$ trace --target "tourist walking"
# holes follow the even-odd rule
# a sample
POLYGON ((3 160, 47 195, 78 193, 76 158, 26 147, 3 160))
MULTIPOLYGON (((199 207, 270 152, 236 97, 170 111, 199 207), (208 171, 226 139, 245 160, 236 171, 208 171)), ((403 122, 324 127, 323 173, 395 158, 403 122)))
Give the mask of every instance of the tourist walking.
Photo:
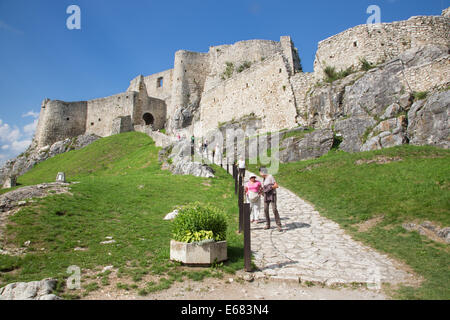
POLYGON ((250 179, 246 185, 245 189, 247 200, 250 205, 250 211, 251 223, 258 223, 259 219, 261 204, 261 194, 263 193, 262 186, 261 182, 257 180, 255 175, 251 175, 250 179))
POLYGON ((238 162, 238 166, 239 170, 238 171, 240 176, 242 177, 242 181, 244 181, 245 175, 246 166, 246 162, 244 158, 244 157, 241 156, 239 161, 238 162))
POLYGON ((280 217, 277 208, 277 198, 276 189, 279 187, 275 179, 272 175, 268 174, 267 168, 261 167, 259 171, 264 180, 262 186, 264 194, 264 211, 266 219, 266 227, 263 229, 270 229, 270 222, 269 207, 271 204, 272 209, 278 229, 278 231, 282 232, 282 226, 280 217))

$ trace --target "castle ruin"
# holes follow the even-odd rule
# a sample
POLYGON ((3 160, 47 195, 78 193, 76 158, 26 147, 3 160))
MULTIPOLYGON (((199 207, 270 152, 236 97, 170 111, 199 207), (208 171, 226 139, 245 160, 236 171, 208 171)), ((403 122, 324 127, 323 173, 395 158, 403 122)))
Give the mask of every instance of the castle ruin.
MULTIPOLYGON (((132 80, 127 91, 110 97, 78 102, 67 102, 46 99, 42 104, 39 120, 33 143, 40 148, 55 142, 83 134, 95 134, 103 137, 127 131, 143 131, 165 129, 168 134, 177 134, 201 136, 225 123, 251 116, 259 121, 259 132, 272 132, 302 126, 331 127, 330 122, 324 121, 311 123, 310 93, 323 78, 325 68, 330 65, 338 70, 358 67, 362 58, 374 65, 387 61, 412 48, 428 45, 450 48, 450 23, 449 10, 445 9, 442 16, 417 16, 404 21, 374 25, 362 25, 354 27, 322 41, 318 45, 313 73, 302 72, 299 54, 289 36, 282 36, 279 41, 258 40, 242 41, 234 44, 210 47, 207 53, 190 52, 182 50, 175 53, 174 68, 148 76, 139 76, 132 80)), ((450 62, 448 55, 429 63, 399 71, 404 86, 413 91, 424 91, 448 84, 450 77, 450 62)))

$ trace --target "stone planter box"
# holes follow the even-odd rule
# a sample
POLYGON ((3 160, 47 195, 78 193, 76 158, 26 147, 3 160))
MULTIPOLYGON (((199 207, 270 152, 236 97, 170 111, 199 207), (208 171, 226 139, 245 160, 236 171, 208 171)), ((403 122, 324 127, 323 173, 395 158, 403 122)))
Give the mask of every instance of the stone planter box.
POLYGON ((210 265, 216 262, 221 262, 227 260, 227 241, 205 243, 201 244, 197 243, 187 243, 171 240, 170 247, 170 258, 171 260, 180 262, 184 264, 193 265, 210 265))

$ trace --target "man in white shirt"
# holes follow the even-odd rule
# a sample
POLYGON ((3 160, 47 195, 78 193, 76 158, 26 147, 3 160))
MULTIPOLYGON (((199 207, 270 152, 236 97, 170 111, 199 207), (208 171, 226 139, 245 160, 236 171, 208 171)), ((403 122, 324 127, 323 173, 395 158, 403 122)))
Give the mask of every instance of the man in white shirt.
POLYGON ((239 161, 238 162, 239 174, 242 178, 243 181, 245 177, 246 164, 246 162, 244 158, 244 157, 241 156, 239 161))

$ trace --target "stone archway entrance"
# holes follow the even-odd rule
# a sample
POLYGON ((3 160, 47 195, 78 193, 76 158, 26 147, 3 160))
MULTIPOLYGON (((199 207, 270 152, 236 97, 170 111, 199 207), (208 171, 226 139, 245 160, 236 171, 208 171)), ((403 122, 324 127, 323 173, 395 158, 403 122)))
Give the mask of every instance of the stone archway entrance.
POLYGON ((154 120, 155 120, 152 114, 148 113, 145 113, 143 116, 143 120, 145 121, 145 125, 152 125, 154 124, 154 120))

